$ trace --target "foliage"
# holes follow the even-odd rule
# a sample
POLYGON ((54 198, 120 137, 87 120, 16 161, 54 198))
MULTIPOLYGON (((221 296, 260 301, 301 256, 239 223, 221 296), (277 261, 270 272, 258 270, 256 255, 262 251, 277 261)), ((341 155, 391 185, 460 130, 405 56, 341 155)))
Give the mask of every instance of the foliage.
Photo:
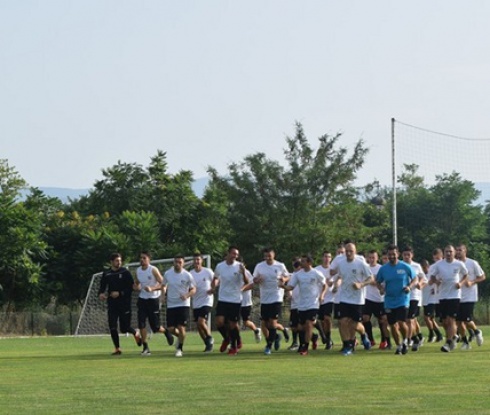
POLYGON ((2 302, 9 309, 13 308, 15 304, 21 306, 28 304, 37 298, 37 291, 43 268, 39 261, 45 254, 46 245, 42 237, 42 222, 38 211, 27 204, 18 201, 21 190, 25 188, 26 184, 15 169, 8 164, 7 160, 0 160, 0 244, 2 248, 0 252, 0 286, 2 290, 2 302))
POLYGON ((243 161, 230 164, 227 175, 221 177, 214 169, 210 168, 211 184, 226 196, 228 208, 227 221, 231 229, 229 241, 239 246, 249 262, 260 259, 260 249, 266 246, 274 246, 283 259, 306 252, 319 255, 324 248, 331 247, 347 237, 352 238, 362 238, 367 231, 362 224, 363 216, 357 200, 357 192, 352 183, 358 170, 362 167, 367 150, 361 139, 356 145, 351 155, 345 147, 338 147, 341 134, 333 136, 323 135, 318 139, 319 145, 316 150, 309 144, 301 124, 297 123, 294 137, 286 138, 285 165, 270 159, 263 153, 258 153, 247 156, 243 161))

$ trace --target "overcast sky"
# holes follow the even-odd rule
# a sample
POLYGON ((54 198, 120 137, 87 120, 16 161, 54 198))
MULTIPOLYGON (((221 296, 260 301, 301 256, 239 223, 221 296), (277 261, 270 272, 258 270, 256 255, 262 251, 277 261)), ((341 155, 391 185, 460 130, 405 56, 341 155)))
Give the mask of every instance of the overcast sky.
POLYGON ((392 117, 424 128, 469 137, 490 137, 490 1, 330 1, 204 0, 198 1, 58 0, 28 1, 0 0, 0 158, 6 158, 32 186, 86 188, 102 177, 100 171, 121 161, 146 165, 159 148, 167 152, 170 172, 193 170, 195 179, 205 176, 208 164, 225 174, 227 165, 253 152, 266 152, 270 158, 281 160, 286 135, 293 135, 295 121, 302 122, 312 145, 324 133, 344 132, 341 144, 350 147, 362 137, 371 151, 360 174, 362 182, 378 179, 390 182, 390 121, 392 117))

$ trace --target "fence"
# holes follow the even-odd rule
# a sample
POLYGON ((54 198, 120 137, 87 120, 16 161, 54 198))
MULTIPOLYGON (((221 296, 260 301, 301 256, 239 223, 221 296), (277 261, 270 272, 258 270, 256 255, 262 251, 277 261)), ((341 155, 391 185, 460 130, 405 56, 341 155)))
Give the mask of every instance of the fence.
MULTIPOLYGON (((37 312, 27 312, 0 312, 0 336, 53 336, 74 335, 81 312, 63 312, 59 313, 37 312)), ((480 301, 475 308, 475 322, 480 325, 490 325, 490 302, 486 301, 480 301)), ((251 318, 259 327, 260 321, 259 305, 255 303, 252 311, 251 318)), ((289 315, 289 304, 284 303, 281 321, 287 327, 289 315)), ((188 330, 192 331, 196 330, 195 323, 191 320, 188 325, 188 330)), ((213 309, 212 320, 212 329, 215 330, 214 321, 214 311, 213 309)), ((163 309, 161 315, 163 321, 165 321, 165 310, 163 309)), ((420 316, 420 322, 423 326, 423 318, 420 316)))

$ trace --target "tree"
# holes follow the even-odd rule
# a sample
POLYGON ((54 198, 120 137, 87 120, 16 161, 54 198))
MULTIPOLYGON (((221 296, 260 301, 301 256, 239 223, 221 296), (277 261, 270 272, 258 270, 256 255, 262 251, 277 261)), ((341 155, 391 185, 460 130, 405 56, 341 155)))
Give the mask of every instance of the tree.
POLYGON ((226 196, 228 208, 227 222, 231 229, 229 241, 239 246, 249 262, 260 259, 259 249, 272 244, 284 259, 307 251, 318 254, 326 247, 332 247, 342 239, 362 237, 365 228, 362 223, 363 216, 357 198, 358 193, 353 184, 357 171, 362 167, 367 150, 361 139, 355 146, 351 154, 343 147, 338 147, 341 135, 323 135, 318 139, 319 145, 316 150, 309 144, 301 124, 297 122, 294 137, 286 137, 285 166, 277 161, 268 159, 264 153, 258 153, 247 156, 244 161, 230 164, 227 175, 221 176, 210 166, 209 171, 211 178, 211 186, 226 196))
POLYGON ((0 285, 3 295, 2 302, 7 305, 8 310, 31 303, 38 286, 43 270, 39 260, 46 255, 46 244, 42 239, 42 219, 37 209, 30 209, 24 202, 20 201, 21 191, 26 188, 27 184, 13 167, 9 166, 8 161, 0 158, 0 247, 0 285))

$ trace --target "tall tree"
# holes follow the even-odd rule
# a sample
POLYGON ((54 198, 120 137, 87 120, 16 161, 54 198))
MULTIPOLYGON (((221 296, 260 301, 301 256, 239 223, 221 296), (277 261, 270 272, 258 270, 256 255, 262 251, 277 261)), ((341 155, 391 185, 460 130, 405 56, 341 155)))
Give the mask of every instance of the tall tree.
POLYGON ((9 165, 7 160, 0 158, 0 247, 0 287, 2 294, 2 302, 10 309, 31 303, 38 296, 32 295, 36 292, 43 271, 39 259, 46 255, 46 244, 43 240, 42 235, 43 224, 41 215, 37 209, 29 209, 24 202, 20 201, 21 192, 28 185, 15 169, 9 165))
POLYGON ((260 248, 272 244, 283 257, 288 257, 308 251, 318 253, 324 248, 336 244, 340 239, 333 240, 342 233, 332 228, 340 222, 343 229, 343 238, 350 237, 355 238, 361 235, 363 230, 362 213, 356 213, 358 203, 356 198, 357 192, 353 185, 358 170, 362 167, 367 150, 362 140, 358 141, 350 155, 346 147, 339 147, 340 133, 334 136, 324 135, 319 138, 319 146, 315 150, 310 144, 305 135, 302 125, 297 122, 294 137, 286 137, 285 164, 268 158, 263 152, 246 156, 243 162, 230 164, 227 175, 220 176, 215 169, 209 168, 212 184, 226 194, 228 201, 228 222, 231 228, 230 240, 239 246, 250 259, 258 259, 260 248))

